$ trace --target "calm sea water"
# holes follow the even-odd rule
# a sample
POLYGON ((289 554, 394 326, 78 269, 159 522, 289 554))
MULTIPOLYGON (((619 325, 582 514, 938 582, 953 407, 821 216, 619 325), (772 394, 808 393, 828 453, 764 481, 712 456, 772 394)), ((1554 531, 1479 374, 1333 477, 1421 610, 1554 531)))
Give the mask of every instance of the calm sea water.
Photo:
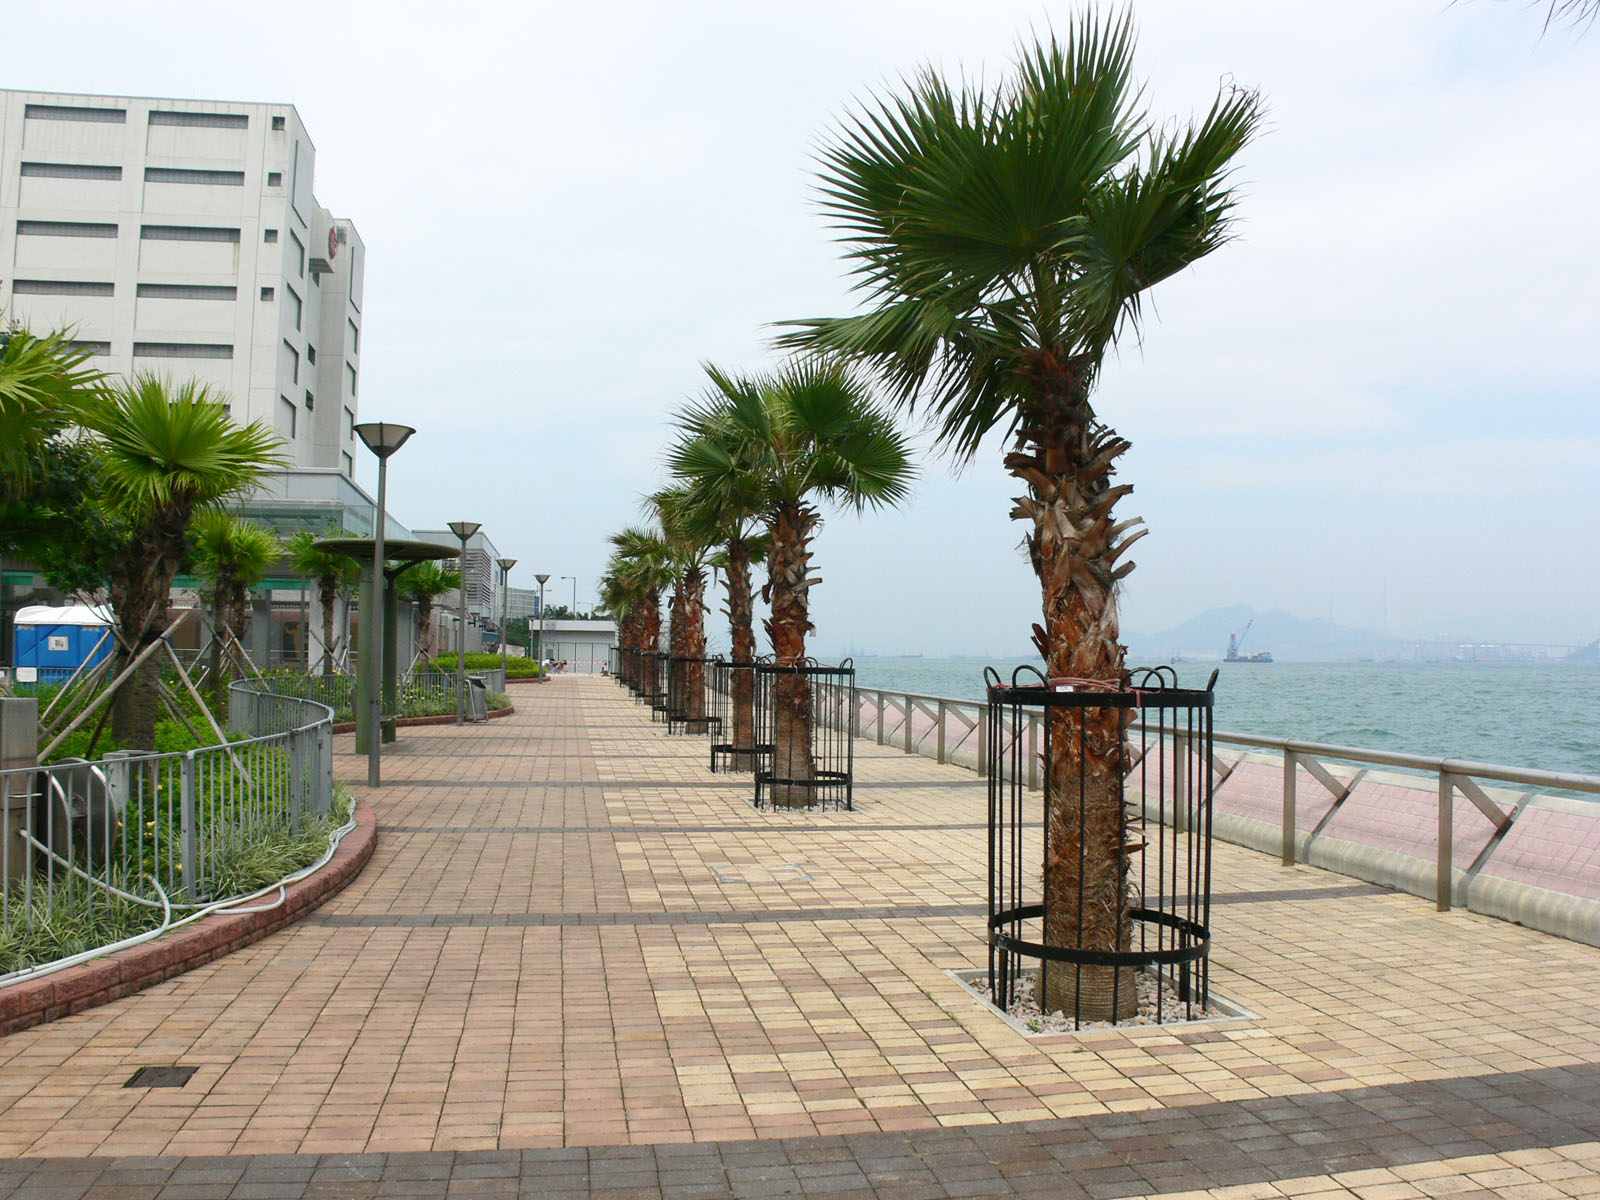
MULTIPOLYGON (((1213 669, 1219 669, 1215 722, 1218 731, 1240 732, 1578 773, 1600 775, 1600 668, 1591 665, 1432 663, 1279 663, 1256 665, 1182 664, 1176 668, 1184 686, 1203 686, 1213 669)), ((862 658, 855 660, 860 685, 964 699, 982 699, 984 659, 862 658)))

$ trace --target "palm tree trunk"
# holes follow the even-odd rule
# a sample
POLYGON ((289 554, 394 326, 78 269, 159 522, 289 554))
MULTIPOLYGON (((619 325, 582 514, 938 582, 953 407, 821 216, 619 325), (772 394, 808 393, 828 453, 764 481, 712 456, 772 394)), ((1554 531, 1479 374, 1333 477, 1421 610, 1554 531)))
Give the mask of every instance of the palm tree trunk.
POLYGON ((751 666, 755 655, 755 640, 753 628, 749 545, 742 539, 733 539, 728 544, 726 574, 731 641, 731 689, 733 766, 748 770, 753 766, 754 734, 754 672, 751 666))
MULTIPOLYGON (((168 606, 171 584, 185 550, 184 533, 188 524, 188 509, 154 516, 115 567, 110 578, 110 597, 122 634, 113 676, 122 670, 136 656, 159 637, 165 626, 164 615, 168 606)), ((152 654, 120 689, 112 704, 112 738, 120 748, 153 749, 159 708, 159 686, 163 664, 152 654)))
POLYGON ((686 713, 690 720, 703 722, 706 715, 705 676, 706 639, 704 627, 704 595, 706 579, 703 569, 696 568, 685 572, 680 590, 684 597, 682 645, 685 659, 683 685, 687 706, 686 713))
POLYGON ((418 619, 423 631, 423 641, 425 656, 430 665, 435 653, 435 640, 432 620, 433 596, 419 592, 415 597, 418 619))
MULTIPOLYGON (((1132 487, 1111 485, 1115 461, 1130 445, 1096 420, 1087 400, 1092 365, 1045 354, 1038 364, 1036 399, 1024 410, 1019 432, 1020 448, 1006 457, 1006 468, 1028 488, 1011 515, 1033 522, 1026 544, 1042 590, 1043 624, 1033 631, 1049 677, 1119 689, 1124 677, 1124 648, 1119 642, 1116 587, 1133 565, 1117 566, 1117 560, 1140 534, 1122 537, 1138 520, 1115 524, 1111 509, 1132 487)), ((1127 899, 1129 832, 1123 797, 1121 709, 1094 707, 1053 714, 1046 769, 1050 807, 1045 816, 1049 853, 1043 865, 1046 946, 1106 951, 1127 950, 1132 942, 1127 899)), ((1113 990, 1119 1020, 1137 1010, 1131 970, 1054 965, 1046 970, 1042 991, 1046 1010, 1077 1011, 1086 1021, 1111 1018, 1113 990)))
POLYGON ((777 666, 795 668, 777 673, 774 680, 774 779, 797 782, 773 786, 773 803, 784 806, 802 806, 811 803, 812 789, 804 782, 813 779, 811 694, 808 678, 799 670, 805 659, 805 638, 812 629, 808 613, 808 592, 811 585, 809 537, 817 518, 816 510, 804 505, 786 504, 778 507, 771 525, 772 542, 769 585, 772 614, 766 625, 777 666))
POLYGON ((321 576, 319 580, 319 597, 321 608, 323 643, 322 675, 327 678, 333 674, 334 607, 338 597, 338 581, 336 576, 321 576))

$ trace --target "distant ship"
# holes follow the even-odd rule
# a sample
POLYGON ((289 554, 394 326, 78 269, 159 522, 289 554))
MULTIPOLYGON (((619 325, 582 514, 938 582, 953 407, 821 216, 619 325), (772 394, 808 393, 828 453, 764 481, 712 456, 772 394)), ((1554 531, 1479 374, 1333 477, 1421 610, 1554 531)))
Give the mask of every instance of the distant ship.
POLYGON ((1239 634, 1231 635, 1224 661, 1228 663, 1270 663, 1274 661, 1272 654, 1266 650, 1247 656, 1240 653, 1240 648, 1253 623, 1253 617, 1239 634))

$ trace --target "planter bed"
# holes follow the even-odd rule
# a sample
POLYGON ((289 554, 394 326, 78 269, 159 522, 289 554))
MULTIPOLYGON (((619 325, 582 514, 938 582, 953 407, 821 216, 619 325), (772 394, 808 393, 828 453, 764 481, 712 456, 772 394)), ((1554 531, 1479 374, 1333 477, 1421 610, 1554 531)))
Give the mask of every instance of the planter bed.
MULTIPOLYGON (((404 717, 396 719, 396 727, 400 728, 454 724, 456 720, 456 714, 443 714, 442 715, 415 717, 404 717)), ((490 711, 487 715, 487 719, 497 719, 512 715, 515 711, 515 705, 490 711)), ((352 733, 356 730, 356 722, 339 722, 332 727, 335 734, 352 733)))

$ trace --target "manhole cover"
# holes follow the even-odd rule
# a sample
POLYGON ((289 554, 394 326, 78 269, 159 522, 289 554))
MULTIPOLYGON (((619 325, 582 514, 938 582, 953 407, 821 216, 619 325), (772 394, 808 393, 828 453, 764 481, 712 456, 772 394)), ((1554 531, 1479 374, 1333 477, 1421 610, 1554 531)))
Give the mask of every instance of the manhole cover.
POLYGON ((811 882, 812 878, 804 864, 784 863, 770 866, 751 864, 712 864, 713 873, 721 883, 743 883, 752 885, 811 882))
POLYGON ((164 1066, 140 1068, 123 1086, 127 1088, 182 1088, 198 1069, 194 1067, 164 1066))

